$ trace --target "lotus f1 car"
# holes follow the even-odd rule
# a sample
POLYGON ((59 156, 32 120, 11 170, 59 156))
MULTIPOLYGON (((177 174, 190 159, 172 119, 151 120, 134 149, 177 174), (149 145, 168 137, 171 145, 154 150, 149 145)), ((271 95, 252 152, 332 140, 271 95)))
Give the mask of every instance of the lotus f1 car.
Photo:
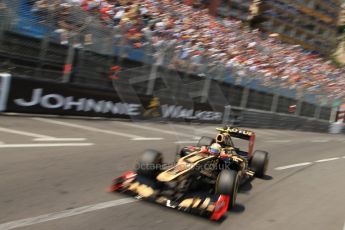
POLYGON ((255 136, 254 132, 238 128, 227 127, 217 129, 219 133, 216 138, 202 137, 196 146, 188 146, 183 148, 177 155, 177 159, 175 163, 168 165, 163 163, 163 157, 160 152, 153 150, 146 150, 139 161, 136 170, 127 172, 121 176, 113 180, 113 183, 109 190, 112 192, 116 191, 132 195, 138 199, 148 200, 168 207, 200 215, 206 216, 212 220, 217 221, 230 209, 235 205, 237 192, 240 184, 254 176, 259 177, 263 177, 266 171, 269 159, 268 153, 264 151, 253 151, 255 136), (250 141, 248 151, 244 151, 234 146, 232 138, 238 138, 250 141), (217 154, 212 154, 212 149, 214 145, 219 146, 221 151, 217 154))

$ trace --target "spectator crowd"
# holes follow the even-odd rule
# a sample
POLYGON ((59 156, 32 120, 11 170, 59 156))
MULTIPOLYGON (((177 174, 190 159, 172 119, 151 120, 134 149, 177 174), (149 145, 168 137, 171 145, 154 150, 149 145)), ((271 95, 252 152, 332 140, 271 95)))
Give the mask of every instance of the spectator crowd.
MULTIPOLYGON (((183 4, 183 1, 173 0, 38 0, 33 5, 34 12, 46 12, 51 6, 60 8, 62 17, 72 7, 79 7, 84 11, 98 18, 104 26, 120 31, 128 44, 136 48, 154 47, 158 64, 163 64, 164 55, 169 53, 169 67, 179 69, 191 68, 195 70, 203 68, 207 62, 208 66, 221 64, 230 70, 238 70, 237 74, 261 81, 264 85, 272 87, 281 87, 293 89, 302 89, 306 92, 327 95, 332 98, 345 97, 345 68, 336 67, 328 60, 314 53, 305 51, 302 47, 281 42, 276 34, 266 35, 256 29, 249 28, 240 21, 232 19, 222 19, 209 16, 207 9, 197 8, 183 4)), ((73 28, 63 24, 64 20, 60 20, 59 26, 67 30, 73 30, 73 28)))

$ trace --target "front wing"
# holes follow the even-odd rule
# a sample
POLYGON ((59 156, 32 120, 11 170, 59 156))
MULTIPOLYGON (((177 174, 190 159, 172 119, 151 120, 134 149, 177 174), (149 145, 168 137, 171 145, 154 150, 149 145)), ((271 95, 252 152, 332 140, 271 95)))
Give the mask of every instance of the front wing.
POLYGON ((230 200, 230 197, 226 195, 218 195, 210 194, 206 192, 202 192, 186 194, 181 198, 176 200, 171 200, 166 196, 160 190, 156 188, 156 182, 138 175, 134 172, 130 171, 125 173, 121 176, 113 180, 113 184, 108 191, 111 192, 119 192, 127 194, 132 196, 140 200, 146 200, 152 202, 171 208, 190 213, 207 217, 211 220, 216 221, 220 219, 227 211, 230 200))

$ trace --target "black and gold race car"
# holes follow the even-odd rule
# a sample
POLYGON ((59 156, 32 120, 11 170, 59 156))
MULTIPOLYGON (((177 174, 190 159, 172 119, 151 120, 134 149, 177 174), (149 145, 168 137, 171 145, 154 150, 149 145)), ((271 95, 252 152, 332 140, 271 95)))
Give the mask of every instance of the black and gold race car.
POLYGON ((226 127, 217 129, 219 133, 216 138, 202 137, 196 146, 188 146, 183 148, 178 154, 176 162, 172 164, 164 164, 162 154, 154 150, 146 150, 139 161, 136 170, 127 172, 121 176, 113 180, 113 183, 109 190, 121 192, 132 195, 138 199, 148 200, 165 206, 200 215, 206 216, 213 220, 217 221, 230 209, 235 205, 238 188, 243 181, 254 176, 259 177, 263 177, 267 169, 269 158, 268 153, 264 151, 253 151, 255 136, 254 132, 238 128, 226 127), (250 141, 248 151, 243 151, 233 145, 232 137, 250 141), (215 154, 212 151, 215 145, 219 147, 220 151, 215 154))

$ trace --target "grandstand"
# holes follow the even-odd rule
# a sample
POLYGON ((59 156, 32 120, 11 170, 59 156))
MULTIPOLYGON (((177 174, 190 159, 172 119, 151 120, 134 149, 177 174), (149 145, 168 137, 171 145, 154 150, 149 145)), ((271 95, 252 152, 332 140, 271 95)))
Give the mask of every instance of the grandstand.
POLYGON ((317 51, 323 54, 329 54, 333 52, 337 44, 337 34, 338 30, 337 26, 338 18, 340 11, 340 1, 338 0, 327 1, 319 0, 306 1, 302 0, 297 1, 285 0, 278 0, 274 1, 268 0, 261 3, 260 6, 260 11, 259 16, 255 19, 257 26, 265 31, 272 33, 279 33, 282 40, 289 42, 299 44, 308 49, 317 51))
POLYGON ((338 37, 339 43, 337 49, 334 55, 336 57, 337 61, 343 64, 345 64, 345 1, 341 6, 341 10, 339 16, 338 24, 339 32, 339 39, 338 37))
POLYGON ((258 12, 257 9, 261 1, 259 0, 224 0, 222 1, 221 1, 219 6, 218 9, 218 15, 225 17, 230 17, 238 19, 244 21, 248 21, 252 20, 254 16, 256 16, 258 12))
POLYGON ((187 98, 181 91, 182 86, 191 94, 194 101, 205 102, 205 96, 211 95, 207 100, 214 105, 223 105, 229 103, 237 107, 246 106, 250 108, 269 111, 273 109, 283 113, 289 113, 287 105, 298 102, 303 97, 303 108, 297 112, 304 116, 313 117, 316 113, 327 120, 331 111, 327 106, 321 112, 316 109, 321 103, 319 99, 323 98, 322 103, 338 98, 344 97, 344 69, 337 68, 317 54, 308 53, 300 47, 281 43, 274 35, 267 36, 259 31, 246 28, 240 21, 232 19, 219 20, 209 15, 206 10, 193 8, 176 1, 103 1, 101 5, 96 1, 45 0, 38 1, 21 0, 5 0, 1 8, 1 16, 7 20, 1 20, 0 41, 0 53, 1 69, 12 73, 60 81, 67 81, 82 84, 87 84, 108 89, 115 87, 113 81, 109 79, 109 73, 112 66, 121 66, 123 71, 119 74, 123 84, 130 90, 141 93, 163 95, 173 95, 177 98, 187 98), (209 90, 207 95, 199 91, 205 88, 205 84, 209 90), (219 82, 219 86, 208 83, 209 79, 219 82), (249 101, 243 102, 242 94, 247 94, 249 101), (276 94, 280 95, 279 100, 274 99, 276 94), (274 101, 279 105, 271 106, 274 101))
POLYGON ((345 4, 344 2, 341 6, 341 12, 340 10, 339 20, 338 24, 341 25, 345 25, 345 4))

